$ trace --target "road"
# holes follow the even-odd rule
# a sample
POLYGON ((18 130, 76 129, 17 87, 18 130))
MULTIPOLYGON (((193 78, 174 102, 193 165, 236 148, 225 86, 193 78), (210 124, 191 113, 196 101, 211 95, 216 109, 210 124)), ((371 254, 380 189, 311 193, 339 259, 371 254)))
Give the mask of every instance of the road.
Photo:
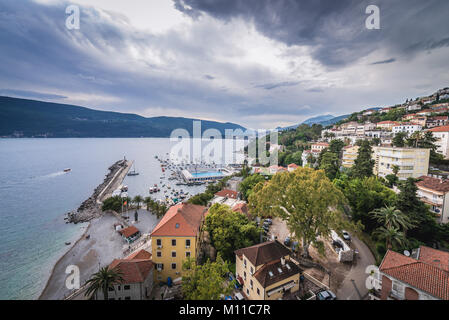
POLYGON ((365 282, 368 276, 365 272, 367 266, 375 264, 375 259, 368 247, 360 240, 354 236, 352 239, 353 248, 354 246, 359 252, 359 256, 355 265, 354 264, 337 292, 337 298, 340 300, 366 300, 368 296, 368 290, 366 287, 365 282))

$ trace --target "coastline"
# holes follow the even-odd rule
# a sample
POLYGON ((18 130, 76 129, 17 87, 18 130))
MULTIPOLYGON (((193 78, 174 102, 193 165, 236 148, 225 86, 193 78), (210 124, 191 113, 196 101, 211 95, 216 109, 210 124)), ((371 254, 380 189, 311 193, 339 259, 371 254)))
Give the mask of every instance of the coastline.
MULTIPOLYGON (((52 268, 49 276, 43 289, 36 300, 40 300, 51 297, 56 292, 60 289, 57 284, 60 279, 56 279, 56 270, 62 268, 63 262, 67 261, 67 265, 75 264, 70 255, 75 256, 75 252, 80 246, 82 240, 86 240, 86 236, 91 229, 93 219, 100 220, 104 215, 101 211, 100 206, 103 200, 109 196, 124 180, 132 165, 133 161, 120 160, 109 167, 109 171, 104 180, 94 191, 91 197, 84 201, 76 211, 69 212, 66 217, 67 223, 72 223, 76 224, 81 223, 88 223, 83 233, 73 244, 55 263, 52 268)), ((56 295, 57 299, 66 298, 56 295)), ((90 247, 92 251, 93 244, 90 247)), ((61 272, 59 272, 59 276, 61 276, 61 272)))

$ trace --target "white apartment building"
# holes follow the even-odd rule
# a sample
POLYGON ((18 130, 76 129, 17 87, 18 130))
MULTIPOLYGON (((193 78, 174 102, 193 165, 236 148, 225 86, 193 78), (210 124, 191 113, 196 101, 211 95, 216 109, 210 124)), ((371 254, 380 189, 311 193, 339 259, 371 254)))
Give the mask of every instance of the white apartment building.
POLYGON ((449 159, 449 126, 443 126, 439 127, 436 127, 429 130, 431 132, 432 132, 434 137, 438 139, 435 143, 437 147, 436 152, 444 156, 445 159, 449 159))
POLYGON ((416 184, 418 188, 417 194, 421 201, 427 203, 430 207, 431 211, 435 213, 438 217, 438 223, 449 223, 449 180, 443 180, 439 178, 427 176, 422 176, 416 184))
POLYGON ((355 161, 355 160, 358 156, 358 154, 359 146, 350 146, 352 145, 344 147, 343 151, 342 162, 342 166, 346 168, 350 168, 354 165, 355 161))
POLYGON ((404 132, 407 133, 408 136, 412 135, 414 132, 421 131, 423 127, 417 124, 400 124, 402 125, 394 126, 392 129, 393 134, 396 134, 400 132, 404 132))
POLYGON ((373 158, 375 161, 374 169, 373 171, 375 175, 382 177, 392 174, 394 166, 399 166, 398 178, 401 180, 405 180, 410 177, 417 178, 428 174, 430 153, 430 149, 408 148, 373 146, 373 158))
POLYGON ((414 102, 410 104, 407 107, 407 111, 412 111, 419 110, 421 109, 421 105, 417 102, 414 102))

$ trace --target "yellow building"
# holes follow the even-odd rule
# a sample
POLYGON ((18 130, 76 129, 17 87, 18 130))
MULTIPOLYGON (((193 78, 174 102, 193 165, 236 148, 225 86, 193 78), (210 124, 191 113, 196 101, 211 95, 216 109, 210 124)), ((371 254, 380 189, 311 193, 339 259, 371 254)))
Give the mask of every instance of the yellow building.
POLYGON ((373 157, 375 161, 374 169, 373 171, 375 175, 382 177, 392 174, 394 166, 399 166, 398 177, 401 180, 405 180, 410 177, 417 178, 428 174, 430 153, 430 149, 411 148, 383 147, 376 146, 372 148, 373 150, 373 157))
POLYGON ((357 158, 358 154, 359 146, 345 146, 343 150, 342 165, 343 167, 350 168, 354 165, 355 159, 357 158))
POLYGON ((182 266, 184 261, 189 257, 196 259, 200 248, 201 230, 207 210, 206 207, 192 204, 182 203, 171 207, 151 233, 152 249, 152 257, 155 268, 154 277, 156 281, 161 282, 162 281, 166 282, 169 277, 173 280, 182 276, 182 266))
POLYGON ((243 286, 243 292, 249 300, 276 300, 281 299, 284 295, 298 291, 300 279, 300 269, 290 258, 291 251, 287 248, 277 241, 269 241, 264 243, 241 249, 235 251, 236 257, 236 276, 238 280, 243 286))

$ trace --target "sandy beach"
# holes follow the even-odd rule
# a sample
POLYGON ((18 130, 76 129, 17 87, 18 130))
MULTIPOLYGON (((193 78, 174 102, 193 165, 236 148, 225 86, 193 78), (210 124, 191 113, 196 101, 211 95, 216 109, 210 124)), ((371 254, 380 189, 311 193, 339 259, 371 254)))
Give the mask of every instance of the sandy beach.
MULTIPOLYGON (((73 246, 55 265, 46 286, 39 298, 43 300, 60 300, 70 295, 75 290, 70 290, 66 288, 65 283, 67 275, 65 272, 67 267, 71 265, 77 265, 80 271, 80 282, 81 286, 89 279, 92 274, 98 271, 100 267, 103 267, 111 263, 114 258, 123 258, 126 250, 128 246, 117 231, 114 230, 114 224, 121 221, 114 215, 107 212, 104 216, 91 221, 84 234, 73 246), (89 240, 85 237, 89 235, 89 240)), ((139 220, 137 223, 129 222, 138 228, 142 234, 149 234, 159 221, 156 217, 146 210, 142 209, 138 211, 139 213, 139 220)), ((134 210, 130 214, 130 220, 134 220, 134 210)))

